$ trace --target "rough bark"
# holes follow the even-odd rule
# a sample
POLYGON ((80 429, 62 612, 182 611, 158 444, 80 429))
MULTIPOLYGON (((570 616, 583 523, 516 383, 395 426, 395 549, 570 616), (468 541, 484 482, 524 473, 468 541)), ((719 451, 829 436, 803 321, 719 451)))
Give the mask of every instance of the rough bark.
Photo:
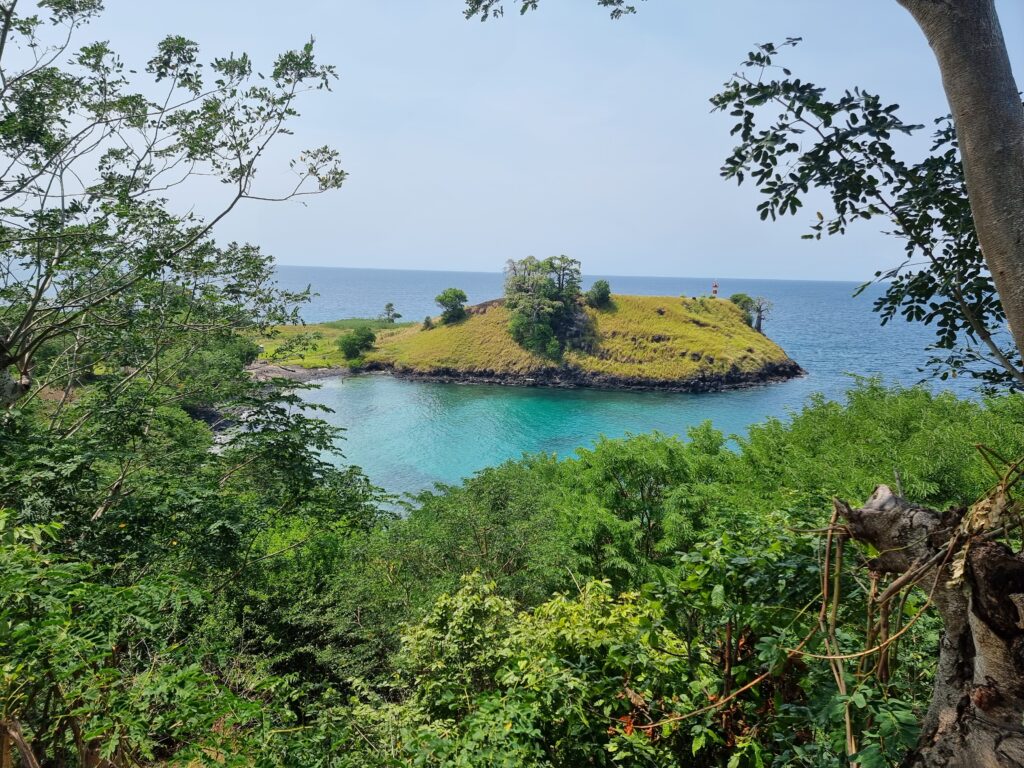
POLYGON ((31 380, 27 374, 21 374, 16 380, 7 367, 0 366, 0 408, 8 407, 15 404, 30 388, 31 380))
POLYGON ((865 505, 857 510, 837 501, 838 508, 853 538, 872 545, 880 554, 868 565, 877 572, 895 574, 920 571, 914 581, 930 595, 944 623, 933 695, 917 749, 908 756, 904 764, 907 768, 950 766, 958 768, 991 768, 1024 765, 1024 558, 980 533, 969 538, 957 533, 963 510, 942 513, 915 505, 893 494, 887 486, 879 486, 865 505), (953 555, 963 547, 968 547, 963 577, 954 583, 952 569, 953 555))
POLYGON ((993 0, 898 0, 912 15, 922 29, 937 58, 944 87, 956 127, 969 199, 979 242, 1006 313, 1017 348, 1024 353, 1024 109, 1013 74, 993 0))
POLYGON ((5 734, 14 745, 18 752, 24 768, 40 768, 40 764, 35 754, 30 745, 25 738, 20 724, 16 720, 0 723, 5 734))

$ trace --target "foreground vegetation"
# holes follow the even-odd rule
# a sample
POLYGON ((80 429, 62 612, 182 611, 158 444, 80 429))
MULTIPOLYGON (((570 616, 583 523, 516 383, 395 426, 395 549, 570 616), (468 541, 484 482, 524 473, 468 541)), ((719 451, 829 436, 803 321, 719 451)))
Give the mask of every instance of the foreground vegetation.
MULTIPOLYGON (((967 502, 986 492, 993 475, 974 445, 982 441, 1004 455, 1024 454, 1024 400, 1016 395, 982 403, 864 384, 843 404, 817 400, 790 421, 768 421, 731 445, 709 424, 692 430, 685 442, 656 434, 601 442, 567 461, 539 454, 484 471, 465 483, 422 494, 398 517, 386 511, 359 472, 332 470, 307 449, 315 422, 288 420, 301 430, 292 437, 267 425, 223 452, 210 452, 213 434, 178 408, 167 409, 145 437, 113 432, 104 420, 63 443, 60 464, 46 448, 46 406, 9 415, 0 448, 10 472, 0 485, 4 506, 0 652, 6 688, 3 714, 47 760, 77 754, 76 731, 86 734, 85 749, 113 760, 194 764, 375 766, 416 764, 568 766, 628 762, 686 766, 844 765, 844 716, 856 723, 862 765, 890 765, 913 740, 929 694, 939 630, 920 593, 910 597, 893 621, 907 626, 907 639, 889 654, 884 679, 861 674, 850 664, 845 692, 838 690, 829 662, 814 657, 828 648, 828 634, 818 633, 795 659, 787 653, 818 623, 823 549, 815 530, 827 523, 833 496, 865 498, 880 477, 898 477, 905 493, 939 507, 967 502), (121 449, 162 456, 131 482, 131 490, 96 517, 95 493, 119 474, 121 449), (104 452, 90 448, 102 433, 104 452)), ((854 652, 862 643, 868 584, 844 574, 840 650, 854 652)), ((846 555, 854 562, 865 554, 848 542, 846 555)))

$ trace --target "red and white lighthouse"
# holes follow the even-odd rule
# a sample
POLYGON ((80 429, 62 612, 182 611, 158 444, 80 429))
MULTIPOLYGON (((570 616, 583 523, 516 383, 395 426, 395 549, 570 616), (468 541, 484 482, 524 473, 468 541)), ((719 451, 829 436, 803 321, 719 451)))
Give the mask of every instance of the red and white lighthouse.
POLYGON ((719 285, 717 281, 713 281, 712 285, 711 294, 712 298, 717 298, 718 295, 719 285))

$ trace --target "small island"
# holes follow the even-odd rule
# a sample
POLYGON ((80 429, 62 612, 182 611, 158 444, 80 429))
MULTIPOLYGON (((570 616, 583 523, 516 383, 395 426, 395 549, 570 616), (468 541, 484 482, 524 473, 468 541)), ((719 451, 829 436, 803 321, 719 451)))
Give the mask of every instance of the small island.
POLYGON ((746 325, 740 308, 724 299, 614 295, 606 308, 584 310, 592 323, 594 337, 588 349, 569 349, 558 361, 521 347, 508 333, 509 313, 500 299, 468 308, 465 320, 424 330, 414 327, 378 333, 377 347, 366 354, 362 370, 385 370, 395 375, 435 381, 489 383, 512 385, 680 391, 711 391, 791 378, 803 372, 776 343, 746 325))
POLYGON ((756 328, 749 309, 740 302, 710 296, 692 297, 614 295, 603 280, 587 294, 579 291, 578 262, 560 257, 542 260, 531 259, 509 263, 505 297, 466 307, 464 292, 451 288, 438 297, 443 313, 419 323, 398 323, 393 308, 374 321, 349 320, 310 326, 288 326, 264 341, 263 375, 282 371, 299 380, 350 372, 384 371, 396 376, 443 382, 686 392, 708 392, 780 381, 801 375, 804 371, 775 343, 756 328))

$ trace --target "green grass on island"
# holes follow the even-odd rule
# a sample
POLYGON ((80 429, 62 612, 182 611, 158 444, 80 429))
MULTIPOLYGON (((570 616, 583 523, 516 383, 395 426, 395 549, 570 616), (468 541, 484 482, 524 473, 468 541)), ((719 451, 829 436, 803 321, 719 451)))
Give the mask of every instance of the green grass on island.
POLYGON ((257 339, 262 348, 259 358, 266 362, 292 367, 317 368, 348 366, 351 361, 345 359, 337 344, 340 338, 358 327, 371 327, 380 339, 387 330, 393 331, 410 327, 419 327, 419 323, 393 323, 379 319, 350 318, 315 324, 277 326, 271 335, 257 339))
POLYGON ((285 365, 313 367, 349 365, 336 345, 339 337, 359 325, 371 325, 377 334, 376 344, 356 365, 392 368, 397 372, 427 375, 439 371, 472 375, 523 377, 559 370, 570 370, 586 377, 646 381, 653 383, 681 381, 739 373, 753 376, 774 366, 792 364, 785 352, 767 337, 748 326, 740 309, 725 299, 614 295, 611 305, 601 309, 586 308, 595 336, 587 351, 569 349, 559 360, 536 355, 516 343, 508 332, 509 314, 499 300, 468 308, 469 317, 457 323, 424 329, 420 323, 399 325, 376 321, 347 320, 324 324, 280 327, 275 337, 262 340, 265 359, 285 365), (281 344, 305 333, 309 348, 284 355, 281 344))

